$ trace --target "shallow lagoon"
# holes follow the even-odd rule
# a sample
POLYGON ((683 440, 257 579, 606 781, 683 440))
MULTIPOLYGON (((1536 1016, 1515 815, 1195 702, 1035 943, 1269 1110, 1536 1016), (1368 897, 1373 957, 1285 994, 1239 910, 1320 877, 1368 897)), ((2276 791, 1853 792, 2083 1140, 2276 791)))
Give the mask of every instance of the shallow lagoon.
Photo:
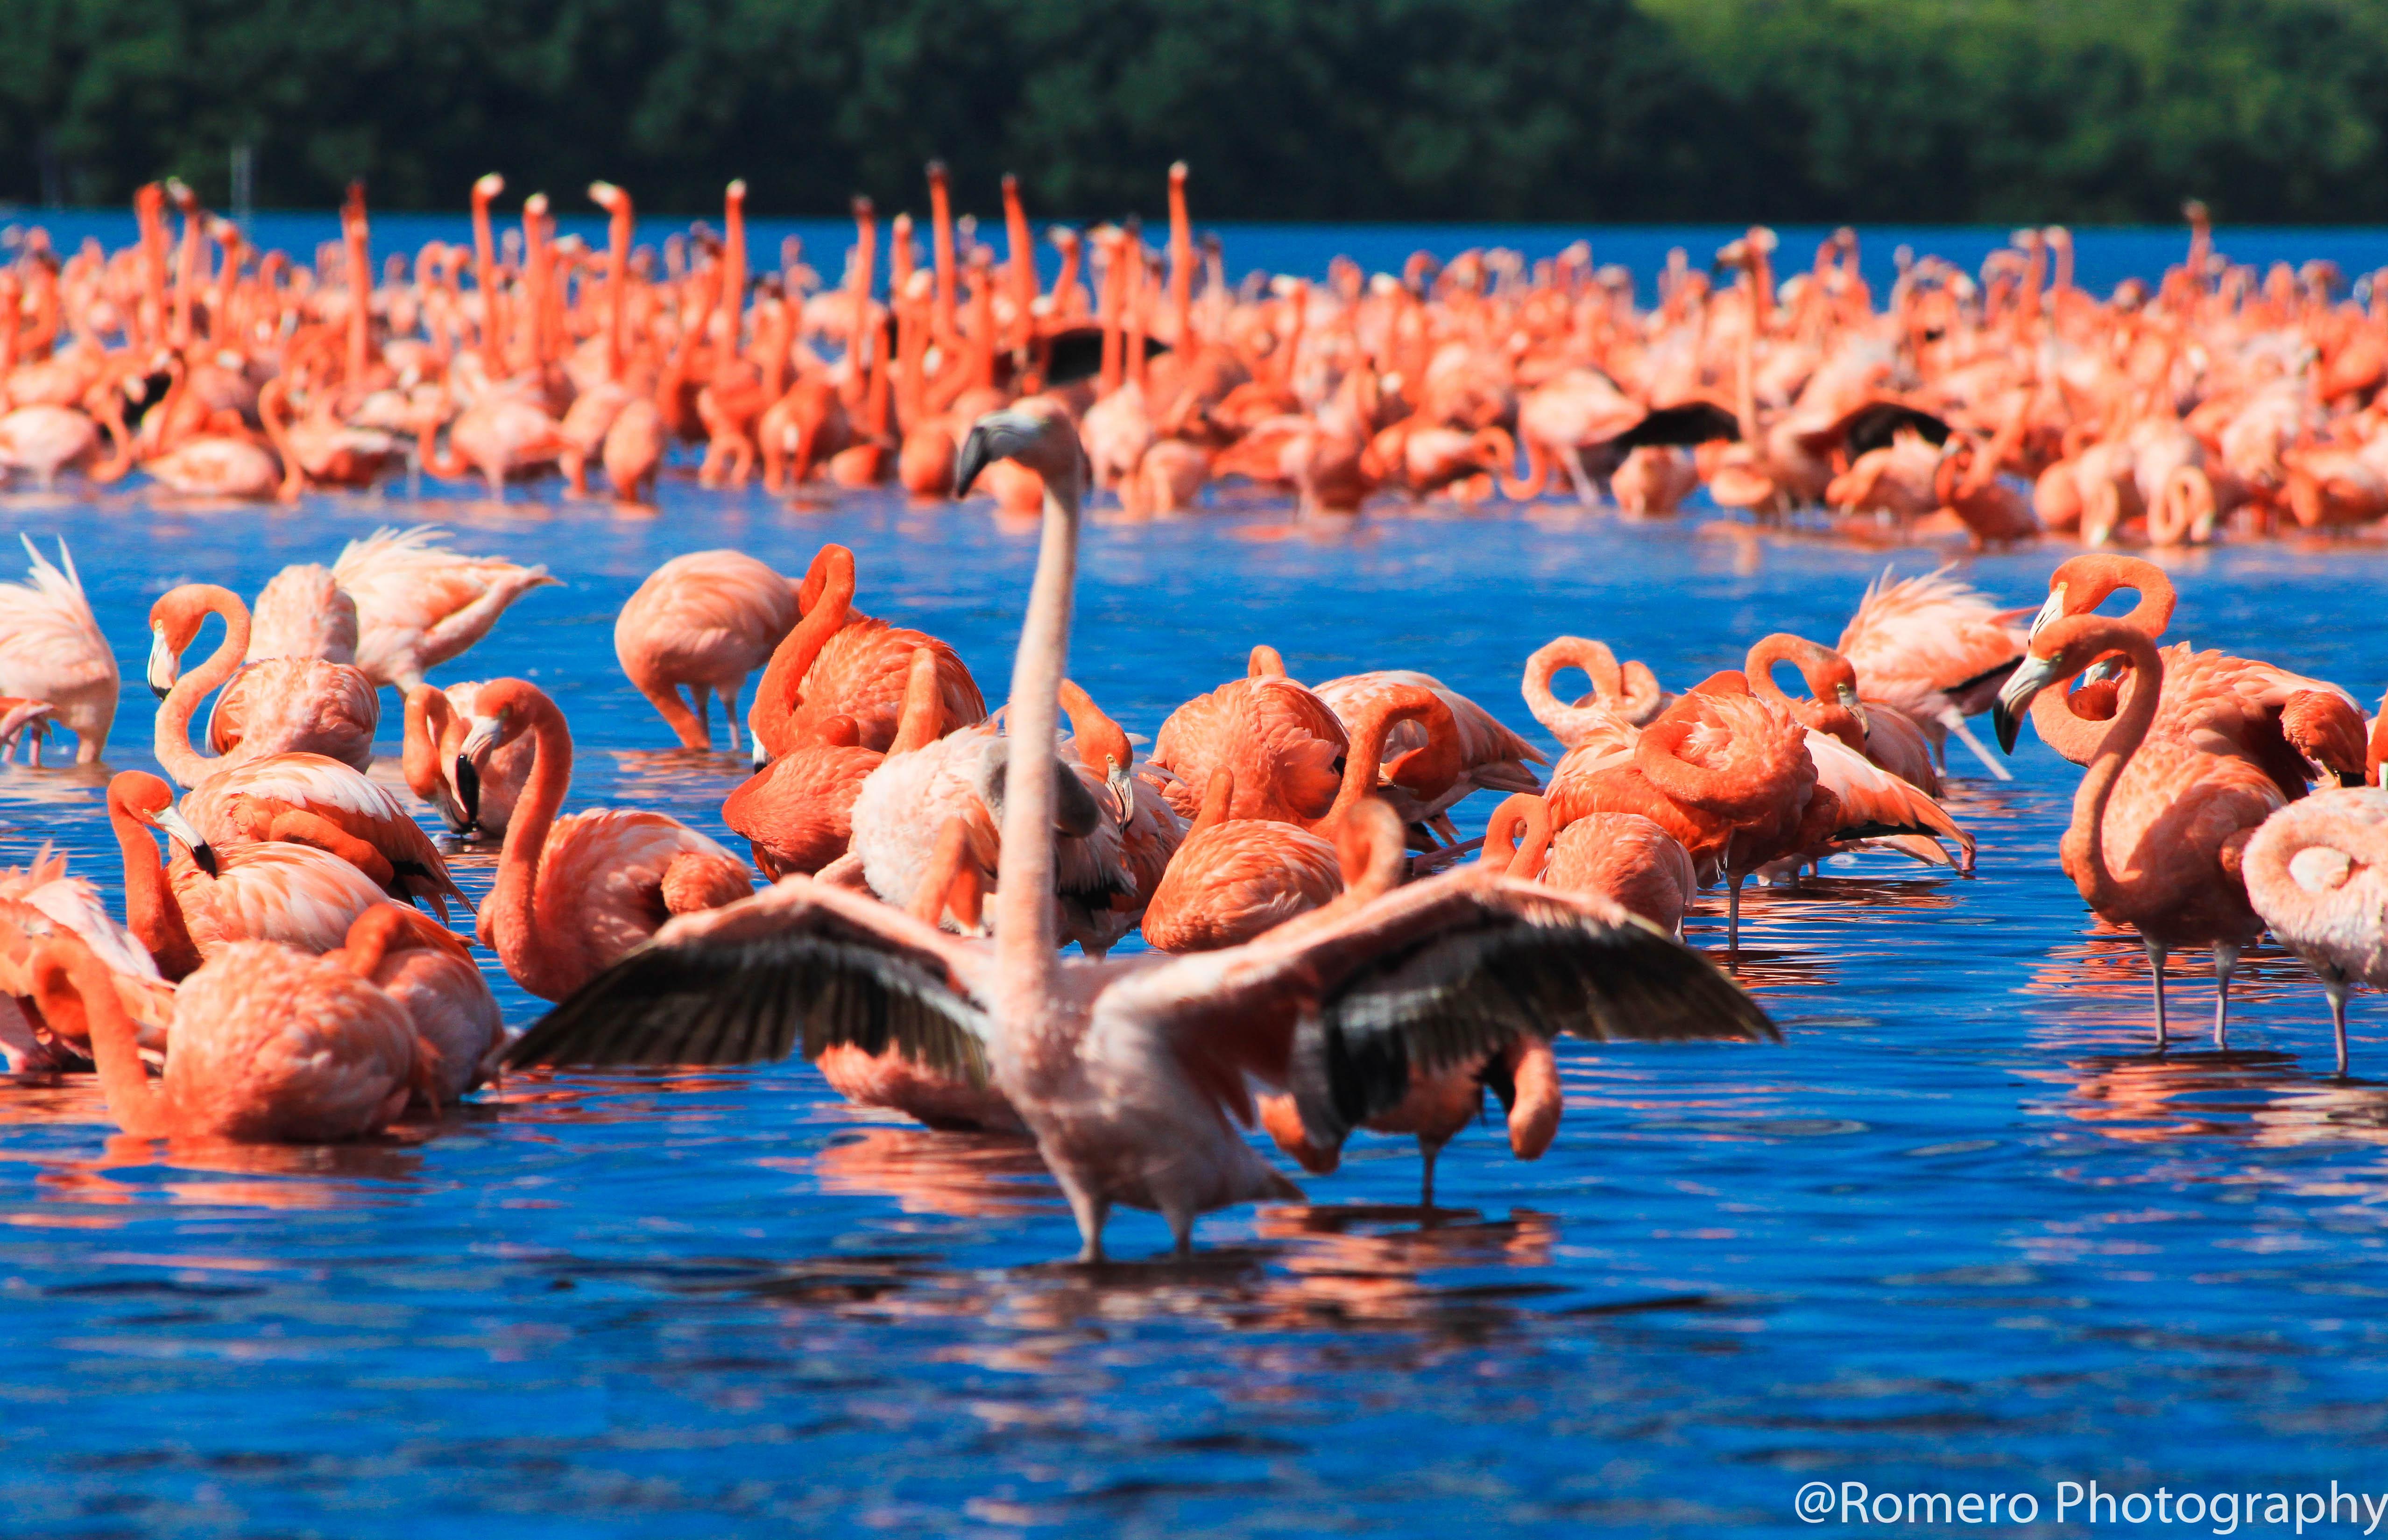
MULTIPOLYGON (((1537 1165, 1511 1161, 1496 1121, 1460 1138, 1441 1165, 1442 1222, 1420 1227, 1414 1147, 1363 1134, 1309 1205, 1207 1219, 1195 1266, 1055 1266, 1075 1245, 1067 1209, 1023 1147, 922 1132, 844 1106, 800 1063, 730 1074, 515 1079, 434 1134, 350 1150, 200 1154, 111 1140, 88 1085, 24 1084, 0 1092, 5 1527, 51 1534, 705 1535, 852 1526, 921 1534, 1799 1532, 1792 1495, 1811 1479, 1907 1491, 2036 1492, 2045 1521, 2059 1480, 2204 1491, 2358 1484, 2388 1421, 2386 1162, 2388 1007, 2357 999, 2353 1083, 2333 1083, 2322 1000, 2292 958, 2256 953, 2227 1055, 2196 1037, 2153 1057, 2138 948, 2092 925, 2053 858, 2077 772, 2028 738, 2003 784, 1960 758, 1954 808, 1983 840, 1976 880, 1873 858, 1751 902, 1747 979, 1786 1028, 1784 1048, 1563 1049, 1569 1107, 1556 1147, 1537 1165)), ((1861 551, 1701 519, 1637 528, 1554 506, 1295 528, 1281 509, 1233 504, 1181 522, 1089 528, 1073 672, 1137 732, 1272 642, 1303 679, 1386 665, 1425 668, 1529 729, 1515 681, 1526 653, 1561 630, 1603 636, 1681 685, 1777 628, 1831 639, 1885 560, 1919 571, 1936 553, 1861 551)), ((794 571, 826 538, 857 550, 864 606, 944 634, 999 693, 1033 552, 1033 531, 988 514, 872 497, 802 513, 667 480, 654 518, 548 500, 322 499, 286 512, 8 499, 4 529, 67 533, 130 684, 108 763, 148 768, 146 606, 171 583, 204 576, 244 591, 378 525, 440 520, 464 547, 546 562, 564 585, 533 594, 444 680, 522 672, 558 696, 580 744, 573 803, 658 806, 714 832, 737 761, 679 752, 613 661, 611 618, 644 572, 680 551, 732 543, 794 571)), ((2179 558, 2180 635, 2337 679, 2366 698, 2388 677, 2377 546, 2230 548, 2179 558)), ((0 770, 0 862, 50 841, 119 890, 95 780, 0 770)), ((2035 603, 2058 548, 1973 562, 1966 576, 2013 604, 2035 603)), ((1165 1252, 1160 1221, 1128 1215, 1111 1231, 1123 1257, 1165 1252)), ((2211 1001, 2201 960, 2175 997, 2192 1019, 2211 1001)), ((538 1012, 489 963, 512 1023, 538 1012)), ((1721 903, 1710 901, 1693 939, 1721 945, 1721 903)), ((477 896, 492 856, 460 858, 477 896)))

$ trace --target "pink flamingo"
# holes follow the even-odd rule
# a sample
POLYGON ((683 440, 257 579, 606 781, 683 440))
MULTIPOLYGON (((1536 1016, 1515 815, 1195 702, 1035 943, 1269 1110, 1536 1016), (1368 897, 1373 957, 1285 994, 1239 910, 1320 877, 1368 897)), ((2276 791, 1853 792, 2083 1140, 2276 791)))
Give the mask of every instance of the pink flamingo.
POLYGON ((1683 845, 1656 822, 1634 813, 1594 812, 1581 817, 1553 835, 1547 806, 1542 797, 1521 793, 1504 800, 1487 825, 1484 865, 1520 881, 1536 881, 1566 892, 1603 895, 1670 935, 1678 936, 1698 886, 1694 864, 1683 845))
POLYGON ((184 980, 177 991, 162 1079, 152 1085, 138 1052, 136 1028, 115 994, 108 971, 78 942, 55 940, 35 961, 36 999, 45 1017, 80 1027, 90 1040, 110 1114, 125 1131, 141 1138, 201 1138, 249 1142, 320 1143, 363 1137, 381 1130, 402 1111, 422 1071, 415 1032, 400 1004, 362 977, 347 957, 314 955, 265 942, 237 942, 184 980))
POLYGON ((1975 590, 1943 570, 1895 581, 1887 570, 1869 587, 1835 646, 1855 668, 1863 694, 1895 706, 1924 728, 1936 753, 1943 753, 1947 735, 1956 734, 1998 780, 2012 775, 1965 727, 1965 718, 1992 708, 1998 689, 2022 655, 2024 639, 2012 623, 2023 612, 2000 610, 1975 590))
POLYGON ((444 689, 426 684, 407 692, 401 769, 409 789, 438 811, 453 834, 502 838, 527 778, 536 749, 535 741, 526 737, 487 756, 477 764, 461 757, 466 719, 482 683, 471 681, 444 689))
POLYGON ((227 945, 267 939, 311 952, 324 952, 342 945, 349 924, 367 909, 387 901, 382 888, 349 861, 306 845, 274 842, 248 844, 218 854, 173 807, 171 790, 162 779, 138 771, 123 771, 108 783, 108 811, 124 862, 128 927, 150 951, 165 976, 180 979, 227 945), (149 832, 161 832, 182 846, 170 864, 161 859, 149 832))
POLYGON ((1534 719, 1570 750, 1595 737, 1608 738, 1619 723, 1634 728, 1645 726, 1673 701, 1646 665, 1635 660, 1620 664, 1610 648, 1596 640, 1563 635, 1537 649, 1527 660, 1520 691, 1534 719), (1557 674, 1569 668, 1582 671, 1594 688, 1572 702, 1560 702, 1553 688, 1557 674))
POLYGON ((524 566, 500 557, 469 555, 445 549, 446 532, 430 525, 400 530, 385 528, 346 545, 332 567, 339 587, 351 596, 359 617, 356 664, 375 685, 395 684, 402 693, 423 682, 425 671, 455 658, 485 637, 512 605, 534 589, 556 584, 542 566, 524 566))
POLYGON ((55 719, 77 736, 76 764, 95 764, 101 757, 118 705, 120 680, 114 655, 100 629, 62 539, 59 542, 59 563, 54 566, 34 549, 29 536, 20 536, 32 565, 29 583, 0 583, 0 694, 47 702, 54 709, 55 719))
POLYGON ((355 600, 341 588, 333 570, 319 564, 287 566, 267 582, 251 609, 248 662, 275 657, 316 658, 353 667, 360 633, 355 600))
POLYGON ((148 949, 109 913, 96 888, 87 880, 68 875, 65 859, 44 846, 29 867, 0 870, 0 1053, 12 1073, 81 1068, 92 1057, 87 1038, 61 1037, 57 1024, 23 1008, 34 993, 31 972, 32 961, 46 940, 62 935, 79 939, 112 976, 118 997, 148 1036, 161 1041, 171 1016, 172 986, 165 981, 148 949))
POLYGON ((518 679, 501 679, 480 686, 459 757, 476 763, 527 733, 536 745, 528 783, 505 835, 495 885, 480 910, 479 935, 524 988, 547 999, 562 999, 650 936, 666 917, 732 902, 753 891, 747 866, 717 843, 667 815, 641 810, 590 809, 557 819, 570 780, 573 745, 563 715, 539 688, 518 679))
POLYGON ((510 1051, 509 1063, 735 1063, 845 1042, 876 1052, 888 1048, 1000 1090, 1031 1130, 1077 1217, 1085 1261, 1100 1261, 1106 1215, 1118 1203, 1161 1211, 1184 1255, 1197 1215, 1247 1202, 1299 1195, 1235 1127, 1251 1117, 1247 1075, 1293 1090, 1306 1144, 1331 1150, 1352 1125, 1400 1104, 1415 1070, 1431 1074, 1569 1029, 1597 1037, 1772 1037, 1763 1013, 1702 960, 1603 903, 1457 872, 1298 920, 1245 947, 1175 960, 1065 961, 1057 955, 1053 831, 1066 772, 1053 758, 1074 577, 1082 453, 1065 415, 1031 405, 981 418, 959 450, 957 486, 965 492, 986 459, 1021 458, 1048 486, 1043 542, 1013 680, 994 942, 963 941, 871 898, 796 876, 715 916, 675 922, 558 1008, 510 1051), (1492 971, 1511 978, 1508 989, 1484 987, 1492 971))
POLYGON ((2250 902, 2277 938, 2306 961, 2322 982, 2334 1029, 2337 1075, 2347 1075, 2346 1003, 2350 983, 2388 986, 2388 792, 2376 787, 2327 788, 2288 805, 2267 818, 2244 846, 2241 868, 2250 902))
POLYGON ((710 748, 708 694, 721 704, 732 753, 740 747, 738 698, 749 675, 765 665, 797 621, 796 585, 763 563, 734 550, 692 552, 668 560, 647 577, 619 612, 615 629, 615 650, 625 673, 678 734, 683 748, 710 748), (681 700, 680 688, 687 687, 694 710, 681 700))
POLYGON ((840 715, 826 721, 816 741, 791 747, 731 793, 722 807, 725 824, 749 840, 757 867, 773 881, 793 872, 811 875, 846 853, 852 841, 854 807, 868 778, 888 757, 914 752, 934 742, 945 731, 934 654, 916 648, 899 732, 883 754, 861 745, 853 719, 840 715))
POLYGON ((1348 732, 1331 706, 1286 675, 1282 660, 1272 647, 1254 647, 1246 676, 1180 706, 1164 721, 1154 741, 1150 760, 1175 778, 1168 796, 1180 816, 1194 818, 1213 770, 1226 767, 1234 772, 1231 817, 1307 823, 1323 816, 1341 788, 1340 762, 1349 750, 1348 732))
POLYGON ((496 999, 462 937, 413 910, 387 903, 367 910, 351 925, 343 948, 325 956, 344 961, 356 975, 379 988, 403 1009, 417 1037, 416 1100, 433 1107, 458 1100, 496 1073, 498 1050, 507 1040, 496 999))
POLYGON ((171 776, 187 787, 242 761, 282 752, 319 753, 360 770, 369 769, 379 706, 372 684, 359 668, 314 658, 277 657, 242 666, 250 634, 248 612, 236 594, 215 585, 185 584, 160 597, 152 606, 148 677, 152 689, 165 697, 155 720, 153 752, 171 776), (210 613, 224 618, 226 636, 213 655, 188 673, 181 673, 180 660, 210 613), (216 759, 202 758, 189 738, 190 721, 199 701, 220 685, 225 686, 209 723, 216 759))
POLYGON ((2123 619, 2082 614, 2060 618, 2036 630, 2024 661, 2001 691, 1996 721, 2001 743, 2011 748, 2020 711, 2042 690, 2068 680, 2108 654, 2122 653, 2132 680, 2076 795, 2072 821, 2060 845, 2060 861, 2093 910, 2107 921, 2138 929, 2151 961, 2158 1045, 2168 1040, 2162 973, 2167 952, 2187 945, 2211 946, 2217 968, 2216 1041, 2223 1042, 2229 980, 2242 952, 2263 930, 2239 871, 2247 839, 2288 797, 2263 768, 2213 735, 2175 730, 2154 732, 2166 663, 2143 630, 2123 619))
MULTIPOLYGON (((1485 708, 1429 675, 1412 670, 1376 670, 1324 681, 1313 692, 1334 710, 1349 734, 1355 732, 1372 703, 1420 690, 1431 693, 1447 708, 1459 772, 1444 791, 1426 799, 1415 798, 1400 782, 1383 793, 1406 823, 1417 830, 1429 830, 1449 844, 1459 839, 1447 809, 1478 791, 1539 792, 1543 786, 1529 765, 1548 763, 1543 753, 1492 717, 1485 708)), ((1424 747, 1429 732, 1441 724, 1414 717, 1399 719, 1384 746, 1388 753, 1397 755, 1424 747)), ((1416 837, 1427 846, 1432 843, 1422 832, 1416 837)))
POLYGON ((181 815, 218 854, 266 841, 307 845, 349 861, 400 902, 427 901, 445 919, 448 898, 465 902, 437 847, 390 791, 349 766, 319 755, 289 752, 244 760, 206 777, 182 800, 181 815))

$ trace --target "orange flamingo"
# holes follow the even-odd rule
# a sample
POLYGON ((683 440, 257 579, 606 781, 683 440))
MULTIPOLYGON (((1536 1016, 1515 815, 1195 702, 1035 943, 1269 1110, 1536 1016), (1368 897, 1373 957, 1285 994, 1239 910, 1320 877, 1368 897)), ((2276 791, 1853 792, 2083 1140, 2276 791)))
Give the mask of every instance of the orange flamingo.
POLYGON ((416 1100, 433 1107, 454 1101, 495 1074, 498 1051, 506 1040, 499 1007, 486 979, 461 936, 411 910, 386 903, 364 911, 351 926, 342 950, 325 955, 345 961, 357 976, 375 986, 402 1008, 417 1037, 416 1100))
POLYGON ((80 940, 112 976, 120 999, 149 1037, 160 1041, 171 1017, 172 991, 146 946, 110 915, 92 882, 67 874, 65 859, 44 846, 28 867, 0 870, 0 1052, 12 1073, 78 1069, 90 1062, 88 1038, 61 1036, 60 1025, 24 1008, 34 993, 29 967, 44 941, 62 935, 80 940))
POLYGON ((798 619, 795 586, 769 566, 734 550, 710 550, 676 556, 652 572, 624 605, 615 626, 615 650, 626 675, 671 726, 685 749, 710 749, 708 694, 720 702, 733 754, 740 746, 738 699, 748 675, 766 665, 798 619), (685 686, 693 709, 680 698, 685 686))
POLYGON ((1275 648, 1255 647, 1247 676, 1179 706, 1164 722, 1155 739, 1150 759, 1175 778, 1167 795, 1181 817, 1194 818, 1214 769, 1233 770, 1230 817, 1306 823, 1324 816, 1342 786, 1341 761, 1350 747, 1348 733, 1334 710, 1313 692, 1288 678, 1275 648))
POLYGON ((1547 805, 1540 795, 1519 793, 1505 800, 1487 825, 1484 867, 1521 881, 1537 881, 1565 892, 1602 895, 1669 935, 1677 936, 1699 885, 1690 856, 1680 842, 1653 821, 1634 813, 1594 812, 1577 819, 1553 836, 1547 805))
POLYGON ((125 1131, 141 1138, 201 1138, 249 1142, 320 1143, 359 1138, 379 1131, 401 1113, 422 1072, 415 1031, 400 1005, 364 978, 347 956, 320 956, 265 942, 235 943, 184 981, 177 992, 162 1079, 153 1086, 138 1052, 136 1028, 112 989, 108 974, 80 943, 57 939, 36 959, 36 997, 44 1016, 81 1028, 90 1040, 109 1114, 125 1131))
POLYGON ((1895 707, 1920 726, 1945 761, 1945 738, 1955 733, 1998 780, 2011 779, 2011 772, 1966 729, 1965 718, 1991 709, 1998 689, 2022 656, 2024 638, 2010 623, 2023 612, 1998 610, 1975 590, 1949 576, 1946 569, 1895 581, 1887 570, 1868 588, 1835 647, 1855 668, 1862 694, 1895 707))
POLYGON ((123 771, 109 781, 107 809, 124 861, 128 929, 148 948, 167 978, 181 978, 228 945, 263 939, 318 953, 342 946, 349 925, 367 909, 387 901, 383 890, 352 863, 309 846, 276 842, 250 844, 218 854, 175 808, 168 783, 143 771, 123 771), (180 846, 170 864, 161 859, 150 832, 161 832, 180 846))
POLYGON ((334 571, 316 563, 286 566, 267 582, 250 611, 250 631, 246 661, 253 662, 273 657, 305 657, 354 666, 359 630, 355 601, 339 585, 334 571))
POLYGON ((437 848, 389 791, 346 764, 314 754, 288 753, 247 759, 205 778, 182 800, 181 815, 219 855, 247 846, 273 841, 309 846, 347 860, 401 902, 426 901, 445 919, 448 898, 466 902, 437 848))
POLYGON ((677 922, 559 1007, 509 1052, 509 1063, 731 1063, 847 1043, 875 1052, 888 1048, 999 1089, 1031 1130, 1077 1217, 1084 1261, 1100 1261, 1106 1215, 1118 1203, 1160 1210, 1184 1255, 1200 1213, 1298 1192, 1234 1126, 1252 1115, 1246 1075, 1293 1090, 1306 1146, 1331 1151, 1353 1125, 1400 1104, 1415 1070, 1432 1075, 1569 1029, 1597 1037, 1770 1037, 1773 1030, 1755 1005, 1701 960, 1608 905, 1458 872, 1291 922, 1253 945, 1182 959, 1063 961, 1057 954, 1053 830, 1068 774, 1053 758, 1073 584, 1083 455, 1065 415, 1026 407, 981 417, 959 450, 957 485, 965 491, 987 458, 1019 457, 1046 481, 1045 538, 1013 680, 994 943, 963 941, 859 894, 794 876, 715 917, 677 922), (1510 988, 1487 990, 1488 970, 1505 970, 1510 988))
POLYGON ((2036 630, 2024 662, 2001 690, 1996 720, 2002 745, 2012 745, 2019 714, 2039 692, 2070 679, 2109 654, 2121 653, 2131 676, 2118 709, 2077 793, 2072 821, 2059 846, 2062 864, 2093 910, 2110 922, 2138 929, 2149 956, 2153 981, 2158 1043, 2168 1040, 2162 974, 2166 954, 2181 946, 2211 946, 2217 967, 2216 1041, 2224 1041, 2229 980, 2242 950, 2260 935, 2262 924, 2239 871, 2247 838, 2288 798, 2263 768, 2206 734, 2176 731, 2154 732, 2166 664, 2147 634, 2126 620, 2082 614, 2055 619, 2036 630))
MULTIPOLYGON (((1421 844, 1430 848, 1435 842, 1422 831, 1430 831, 1446 843, 1457 844, 1458 834, 1447 815, 1449 808, 1478 791, 1539 792, 1543 787, 1529 765, 1548 763, 1543 755, 1478 704, 1429 675, 1412 670, 1376 670, 1321 682, 1313 692, 1335 712, 1349 735, 1354 735, 1373 703, 1419 690, 1429 692, 1446 707, 1458 771, 1446 789, 1425 800, 1411 795, 1407 785, 1398 782, 1383 793, 1421 844)), ((1425 747, 1429 733, 1443 726, 1443 719, 1402 718, 1385 745, 1388 752, 1400 753, 1425 747)))
POLYGON ((732 792, 722 807, 725 824, 749 840, 757 867, 772 881, 794 872, 811 875, 846 853, 852 840, 854 806, 869 775, 889 756, 911 753, 935 741, 946 731, 935 655, 924 647, 914 652, 899 731, 884 753, 860 745, 853 719, 841 715, 828 719, 816 741, 794 745, 732 792))
POLYGON ((524 737, 476 763, 460 757, 465 723, 481 681, 467 681, 445 689, 424 684, 407 693, 401 770, 410 790, 438 812, 453 834, 502 838, 529 772, 535 742, 524 737))
POLYGON ((1620 664, 1610 648, 1596 640, 1563 635, 1537 649, 1527 660, 1520 691, 1533 718, 1570 750, 1594 738, 1608 739, 1619 723, 1635 728, 1646 725, 1675 698, 1661 689, 1652 670, 1637 660, 1620 664), (1584 672, 1594 690, 1570 703, 1560 702, 1553 688, 1557 674, 1570 668, 1584 672))
POLYGON ((539 688, 516 678, 485 682, 476 695, 460 756, 476 764, 527 733, 536 744, 528 782, 504 838, 496 883, 479 915, 479 935, 522 987, 547 999, 562 999, 651 935, 666 917, 730 903, 753 890, 747 866, 720 846, 666 814, 597 808, 556 818, 570 783, 573 743, 562 714, 539 688))

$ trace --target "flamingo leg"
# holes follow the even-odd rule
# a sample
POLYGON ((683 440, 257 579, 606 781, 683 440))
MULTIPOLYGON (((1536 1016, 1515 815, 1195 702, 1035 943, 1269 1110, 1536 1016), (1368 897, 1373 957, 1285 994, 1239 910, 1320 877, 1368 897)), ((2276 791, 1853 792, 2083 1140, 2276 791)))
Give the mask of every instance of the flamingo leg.
POLYGON ((2331 1010, 2336 1044, 2336 1075, 2342 1079, 2347 1075, 2348 1060, 2346 1025, 2347 983, 2344 978, 2324 974, 2323 984, 2331 1010))
POLYGON ((1581 506, 1591 508, 1596 504, 1596 494, 1582 463, 1580 448, 1571 444, 1564 447, 1561 457, 1581 506))
POLYGON ((1422 1213, 1430 1216, 1434 1211, 1434 1179, 1437 1163, 1442 1144, 1438 1141, 1431 1141, 1421 1136, 1419 1139, 1423 1167, 1420 1206, 1422 1213))
MULTIPOLYGON (((1951 705, 1943 715, 1942 721, 1976 757, 1998 781, 2012 781, 2013 775, 1970 731, 1962 713, 1951 705)), ((1945 770, 1945 744, 1942 752, 1945 770)))
POLYGON ((1102 1232, 1108 1215, 1109 1202, 1085 1190, 1073 1180, 1057 1172, 1057 1178, 1071 1206, 1082 1237, 1082 1247, 1076 1260, 1082 1264, 1099 1264, 1105 1260, 1102 1243, 1102 1232))
POLYGON ((2231 975, 2239 962, 2242 951, 2241 948, 2218 941, 2213 948, 2217 974, 2217 996, 2214 1032, 2215 1046, 2219 1050, 2227 1047, 2226 1036, 2228 992, 2231 975))
POLYGON ((2143 937, 2143 944, 2150 961, 2153 981, 2157 1045, 2160 1050, 2168 1046, 2168 1034, 2164 990, 2164 967, 2167 949, 2153 940, 2143 937))
POLYGON ((1740 892, 1744 873, 1728 873, 1728 956, 1738 955, 1738 919, 1740 904, 1740 892))
POLYGON ((733 683, 725 691, 718 685, 713 687, 713 694, 721 703, 724 711, 729 739, 728 751, 733 755, 741 751, 740 717, 738 711, 738 698, 743 679, 733 683))

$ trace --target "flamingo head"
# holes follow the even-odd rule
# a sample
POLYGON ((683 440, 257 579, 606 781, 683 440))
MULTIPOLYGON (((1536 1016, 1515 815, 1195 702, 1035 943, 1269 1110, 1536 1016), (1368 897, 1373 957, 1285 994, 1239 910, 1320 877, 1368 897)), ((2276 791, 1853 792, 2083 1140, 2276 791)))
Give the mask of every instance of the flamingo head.
POLYGON ((2128 632, 2127 624, 2093 613, 2064 617, 2037 630, 2030 640, 2026 655, 2001 691, 1992 716, 2001 749, 2013 753, 2022 717, 2033 699, 2045 689, 2073 679, 2115 651, 2118 632, 2128 632))
POLYGON ((181 655, 192 644, 212 606, 208 602, 210 592, 204 585, 186 584, 169 592, 154 604, 150 616, 152 644, 146 672, 147 681, 154 693, 161 697, 169 693, 179 678, 181 655))
POLYGON ((1010 459, 1037 473, 1048 488, 1074 490, 1084 485, 1088 466, 1074 424, 1060 402, 1042 398, 1031 398, 978 418, 964 439, 955 462, 955 496, 964 496, 988 464, 999 459, 1010 459))

